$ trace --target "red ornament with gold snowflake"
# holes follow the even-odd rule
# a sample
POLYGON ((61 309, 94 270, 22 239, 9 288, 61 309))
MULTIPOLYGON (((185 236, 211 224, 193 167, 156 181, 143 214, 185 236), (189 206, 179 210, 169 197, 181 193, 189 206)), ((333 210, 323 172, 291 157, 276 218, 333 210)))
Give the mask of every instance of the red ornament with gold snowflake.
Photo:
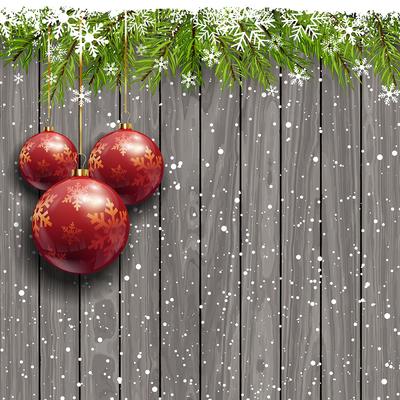
POLYGON ((77 151, 72 141, 65 136, 52 130, 51 128, 46 128, 46 130, 31 137, 25 142, 20 152, 18 165, 22 176, 30 184, 40 190, 46 190, 56 183, 71 176, 72 171, 77 167, 77 151))
POLYGON ((139 203, 147 199, 153 194, 160 184, 163 176, 164 168, 164 164, 162 155, 156 143, 145 135, 137 131, 130 129, 129 124, 122 124, 120 129, 103 136, 96 144, 92 150, 89 159, 89 166, 90 176, 107 184, 116 190, 126 204, 131 205, 139 203))
POLYGON ((40 253, 48 262, 65 271, 80 274, 87 274, 97 272, 109 264, 118 256, 125 246, 128 238, 129 228, 129 222, 127 210, 120 196, 111 188, 103 183, 85 176, 75 176, 54 185, 42 195, 37 204, 32 217, 32 232, 34 241, 40 253))

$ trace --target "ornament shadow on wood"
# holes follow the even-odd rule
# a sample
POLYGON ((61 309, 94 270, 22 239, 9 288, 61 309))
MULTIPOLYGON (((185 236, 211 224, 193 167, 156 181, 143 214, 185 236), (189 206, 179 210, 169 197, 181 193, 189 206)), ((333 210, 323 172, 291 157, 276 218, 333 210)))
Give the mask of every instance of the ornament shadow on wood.
POLYGON ((129 231, 129 222, 127 209, 119 195, 111 188, 105 184, 89 177, 88 170, 78 170, 74 171, 77 175, 56 184, 43 194, 36 205, 32 218, 32 230, 34 242, 40 253, 48 262, 64 271, 79 274, 87 274, 98 272, 117 258, 127 243, 129 231))
POLYGON ((47 127, 45 130, 27 139, 20 152, 18 164, 21 175, 29 184, 40 190, 47 190, 53 185, 71 176, 72 171, 77 167, 77 163, 78 153, 72 141, 62 134, 55 132, 53 128, 47 127))
POLYGON ((134 205, 144 201, 150 197, 156 190, 161 183, 164 171, 164 161, 160 150, 156 143, 147 136, 142 133, 131 129, 131 125, 127 123, 122 123, 119 129, 108 134, 99 139, 91 151, 89 159, 89 170, 90 176, 109 185, 118 192, 125 204, 130 205, 134 205))

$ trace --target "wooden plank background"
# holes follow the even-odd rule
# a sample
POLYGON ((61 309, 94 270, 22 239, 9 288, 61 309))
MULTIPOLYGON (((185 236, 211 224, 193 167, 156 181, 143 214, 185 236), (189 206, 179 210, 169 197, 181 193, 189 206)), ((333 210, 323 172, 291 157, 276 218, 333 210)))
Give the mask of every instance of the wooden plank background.
MULTIPOLYGON (((30 216, 40 193, 23 182, 17 170, 17 157, 22 143, 46 124, 46 111, 39 101, 40 64, 34 63, 18 84, 12 66, 0 64, 0 205, 0 400, 158 400, 213 400, 394 399, 400 397, 400 307, 399 214, 400 210, 399 173, 399 104, 386 105, 378 99, 382 84, 373 75, 353 82, 353 88, 344 88, 315 62, 312 77, 301 86, 293 84, 288 72, 275 68, 275 91, 267 91, 251 80, 225 90, 206 68, 202 86, 188 90, 181 86, 179 77, 164 77, 155 94, 137 85, 130 88, 129 109, 133 126, 151 136, 161 147, 165 161, 165 176, 159 191, 145 203, 130 209, 131 231, 127 247, 117 261, 99 274, 79 277, 60 272, 40 259, 31 241, 30 216)), ((121 115, 120 94, 104 90, 91 94, 91 103, 85 106, 85 149, 87 153, 99 137, 117 126, 121 115)), ((67 91, 65 104, 55 107, 55 127, 77 142, 77 109, 67 91)))

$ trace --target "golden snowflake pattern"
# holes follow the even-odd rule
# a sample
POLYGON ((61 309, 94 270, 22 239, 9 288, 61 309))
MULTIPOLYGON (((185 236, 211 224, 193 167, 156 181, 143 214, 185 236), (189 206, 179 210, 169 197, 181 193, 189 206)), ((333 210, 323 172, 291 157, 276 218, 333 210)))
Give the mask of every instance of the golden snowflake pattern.
POLYGON ((98 142, 92 150, 90 154, 89 161, 89 168, 92 170, 96 169, 103 168, 103 163, 101 159, 101 155, 106 148, 108 144, 98 142))
POLYGON ((121 153, 120 154, 124 156, 132 145, 131 136, 129 135, 121 135, 116 138, 116 139, 114 144, 112 148, 112 150, 117 150, 121 153))
POLYGON ((83 187, 80 183, 77 183, 67 188, 67 193, 62 201, 62 203, 68 203, 72 204, 76 211, 80 211, 79 210, 82 204, 86 201, 88 194, 88 193, 87 189, 83 187))
POLYGON ((23 166, 28 163, 31 162, 30 151, 33 145, 32 141, 27 143, 25 143, 21 150, 19 157, 20 164, 23 166))
POLYGON ((160 156, 156 156, 152 150, 147 146, 145 148, 145 152, 144 156, 140 156, 132 157, 131 160, 136 168, 139 170, 146 169, 155 169, 157 170, 162 168, 162 157, 160 156))
POLYGON ((52 153, 53 158, 57 161, 58 166, 55 170, 53 175, 56 176, 64 176, 67 171, 66 170, 67 166, 73 162, 76 163, 77 159, 77 154, 72 151, 67 144, 64 144, 62 152, 52 153))
POLYGON ((91 224, 95 226, 95 231, 99 232, 92 239, 88 249, 101 250, 107 258, 113 254, 114 254, 115 250, 120 247, 121 242, 124 237, 127 223, 127 210, 122 211, 115 208, 114 203, 107 197, 104 212, 88 213, 87 215, 90 220, 91 224))
POLYGON ((41 228, 51 227, 52 225, 51 219, 48 210, 50 206, 53 202, 57 196, 57 194, 53 194, 47 192, 41 197, 36 206, 32 218, 32 230, 35 237, 37 237, 41 228))
POLYGON ((52 139, 52 135, 46 134, 41 134, 41 141, 38 147, 41 148, 43 148, 47 153, 50 149, 54 148, 54 143, 52 139))
POLYGON ((149 187, 153 187, 153 182, 157 181, 161 171, 162 167, 162 156, 156 156, 150 148, 146 146, 145 151, 145 155, 131 158, 131 160, 139 172, 144 170, 147 172, 144 174, 135 174, 133 181, 131 182, 131 186, 143 188, 144 191, 147 191, 149 187))
POLYGON ((123 169, 119 163, 118 166, 115 168, 111 167, 111 175, 114 180, 119 183, 125 181, 126 181, 126 176, 127 170, 123 169))
POLYGON ((45 159, 39 160, 37 164, 39 172, 42 174, 44 174, 50 165, 45 159))
POLYGON ((82 231, 82 230, 75 226, 74 222, 72 222, 67 226, 61 226, 63 233, 62 238, 70 245, 74 244, 75 243, 79 243, 80 240, 79 235, 82 231))
POLYGON ((56 152, 52 154, 53 157, 57 162, 62 164, 67 162, 76 161, 77 157, 76 153, 74 154, 67 144, 63 144, 63 151, 61 152, 56 152))

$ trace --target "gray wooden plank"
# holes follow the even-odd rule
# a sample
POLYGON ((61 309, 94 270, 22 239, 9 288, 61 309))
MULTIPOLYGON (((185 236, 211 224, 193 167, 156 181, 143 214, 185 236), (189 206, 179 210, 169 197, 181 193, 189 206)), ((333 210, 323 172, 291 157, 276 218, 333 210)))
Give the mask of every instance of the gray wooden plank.
POLYGON ((39 387, 38 383, 39 365, 38 311, 39 305, 38 287, 39 269, 38 256, 31 237, 31 223, 30 218, 38 198, 38 191, 23 181, 18 170, 18 155, 25 140, 37 132, 38 122, 38 65, 33 62, 28 71, 13 71, 11 66, 0 63, 0 161, 1 165, 0 184, 0 200, 1 204, 0 225, 1 238, 0 245, 0 398, 18 400, 39 399, 39 387), (14 76, 19 73, 23 76, 22 81, 17 82, 14 76))
MULTIPOLYGON (((146 399, 158 399, 159 371, 159 237, 159 191, 145 202, 129 209, 131 225, 131 230, 126 250, 122 253, 121 270, 121 351, 122 363, 121 367, 122 387, 121 399, 141 400, 146 399)), ((158 92, 152 94, 148 88, 141 89, 138 83, 131 88, 129 95, 129 107, 133 128, 147 135, 159 143, 159 99, 158 92)))
MULTIPOLYGON (((279 93, 267 92, 254 81, 246 81, 243 86, 242 109, 242 239, 243 264, 242 287, 242 375, 243 386, 242 395, 244 399, 262 400, 279 398, 280 380, 280 334, 279 323, 280 303, 279 299, 280 253, 280 201, 279 197, 280 181, 280 134, 279 93)), ((276 81, 274 86, 279 92, 279 68, 275 72, 276 81)))
MULTIPOLYGON (((81 400, 88 399, 105 400, 118 399, 119 393, 119 288, 119 259, 105 269, 95 274, 81 277, 81 352, 82 356, 81 367, 81 400)), ((103 90, 92 94, 91 103, 85 108, 84 149, 87 156, 91 148, 100 137, 118 127, 119 100, 117 91, 111 92, 103 90)))
POLYGON ((383 399, 395 398, 399 396, 400 390, 399 367, 400 354, 399 327, 398 323, 399 317, 400 292, 399 261, 400 254, 399 239, 400 235, 399 222, 400 198, 399 175, 400 165, 399 154, 399 109, 396 103, 386 104, 377 98, 382 91, 380 80, 375 77, 363 81, 363 118, 362 193, 362 253, 363 260, 362 289, 361 295, 363 299, 362 332, 363 353, 362 388, 364 398, 383 399))
POLYGON ((161 146, 164 157, 166 169, 162 189, 161 215, 162 219, 161 254, 161 351, 162 397, 166 399, 199 399, 199 175, 200 171, 199 160, 199 97, 197 89, 186 90, 181 84, 179 76, 172 79, 163 78, 161 88, 161 146))
POLYGON ((201 259, 202 335, 202 398, 219 399, 238 399, 240 383, 240 358, 239 353, 240 339, 239 312, 240 308, 239 219, 239 204, 233 200, 239 198, 240 144, 239 119, 239 87, 222 91, 219 83, 209 70, 205 70, 202 94, 201 171, 201 197, 202 201, 201 216, 201 259))
MULTIPOLYGON (((40 283, 41 291, 40 295, 41 353, 41 394, 43 399, 54 399, 78 397, 79 354, 79 280, 77 276, 62 271, 52 266, 41 257, 41 265, 40 283)), ((53 111, 53 125, 56 131, 64 134, 69 137, 78 149, 78 116, 76 104, 71 102, 67 94, 63 104, 54 104, 53 111)), ((48 124, 47 113, 47 104, 43 103, 41 107, 41 122, 42 130, 48 124)))
POLYGON ((312 73, 312 77, 301 86, 294 84, 286 72, 283 77, 282 100, 282 260, 283 269, 282 280, 282 397, 287 400, 304 399, 320 399, 320 322, 320 289, 319 284, 320 228, 319 224, 320 212, 319 207, 320 187, 319 120, 319 67, 315 64, 312 73))
POLYGON ((359 203, 360 199, 360 110, 359 100, 360 92, 358 80, 354 80, 354 87, 342 87, 329 71, 324 70, 323 76, 322 119, 323 123, 322 148, 323 187, 322 218, 323 241, 322 252, 323 261, 322 272, 323 276, 322 327, 323 348, 322 395, 323 399, 355 399, 360 397, 359 388, 360 339, 359 312, 360 225, 359 203))

